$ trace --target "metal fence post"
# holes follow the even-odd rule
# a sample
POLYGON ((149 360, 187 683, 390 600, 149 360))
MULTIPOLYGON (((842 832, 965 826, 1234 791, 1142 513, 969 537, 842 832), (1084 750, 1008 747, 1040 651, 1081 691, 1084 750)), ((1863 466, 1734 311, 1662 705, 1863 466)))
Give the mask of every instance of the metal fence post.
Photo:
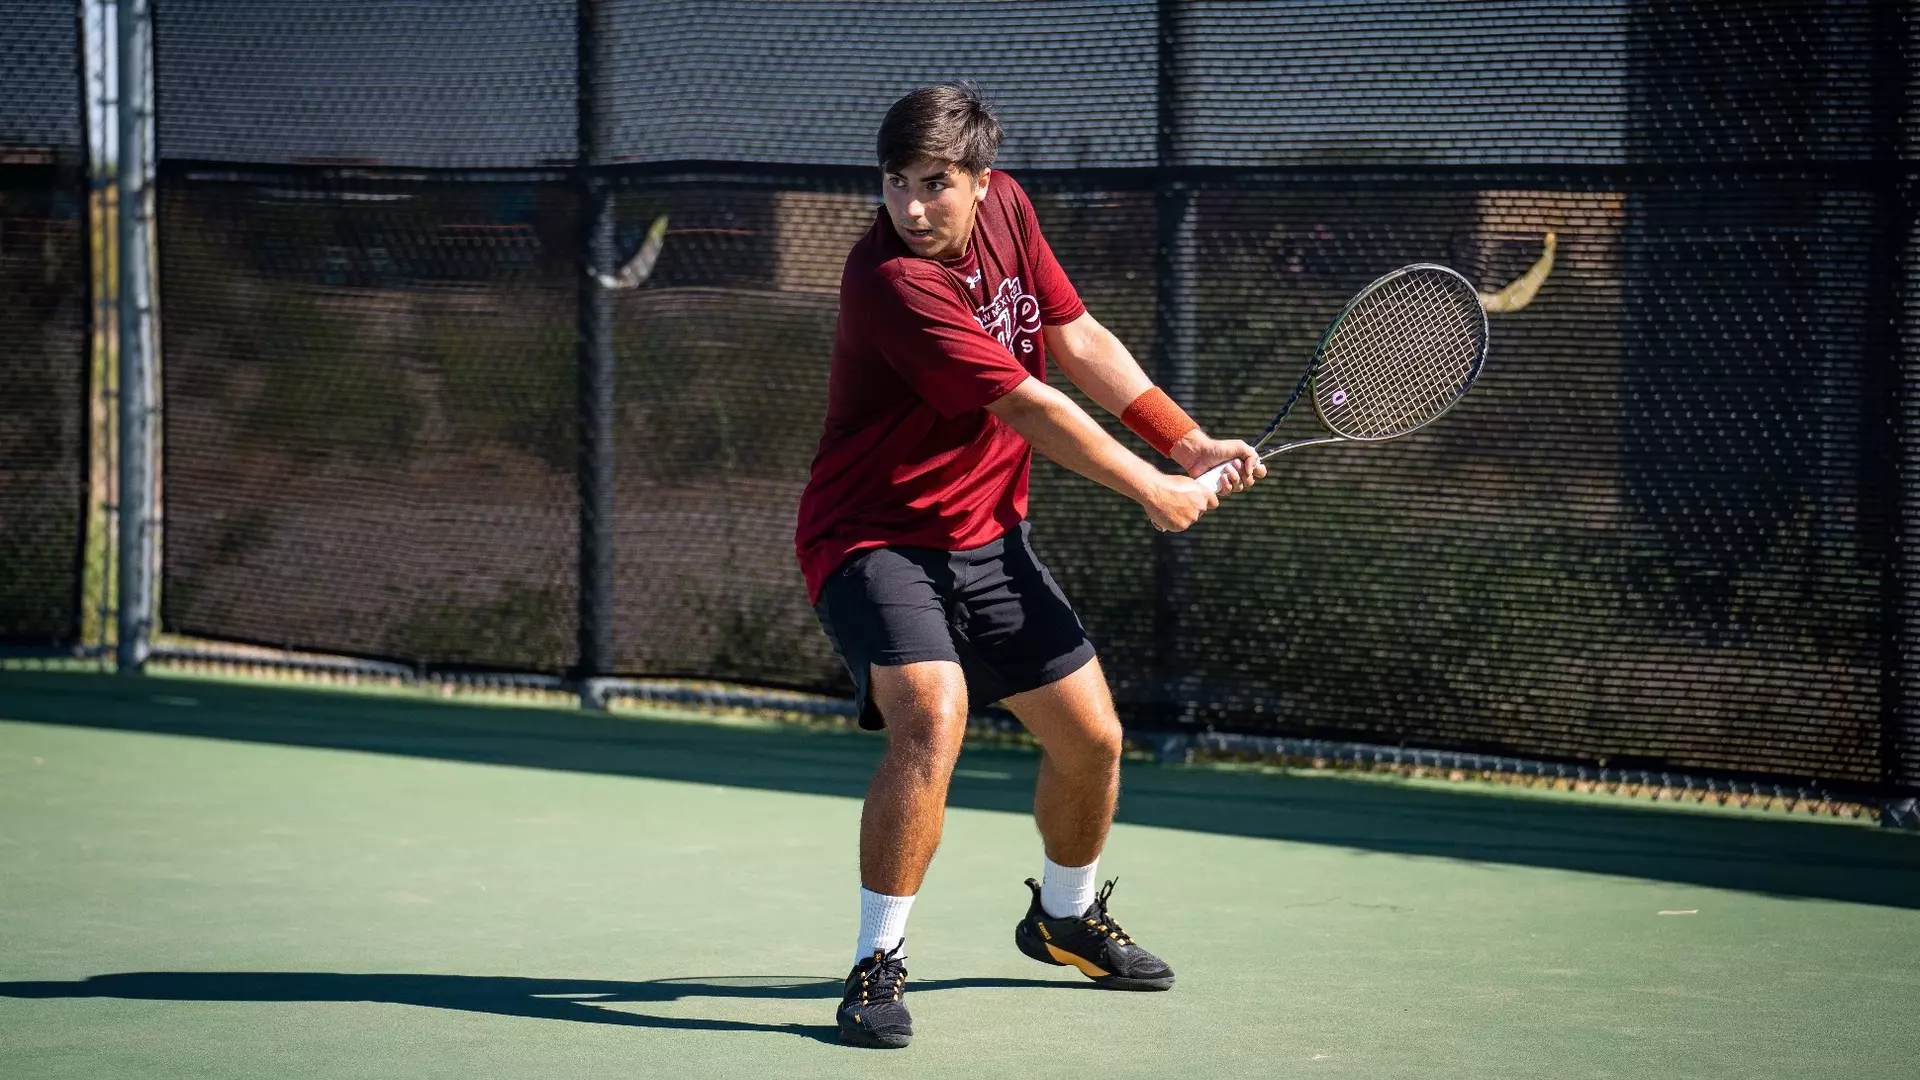
MULTIPOLYGON (((1179 0, 1162 0, 1157 4, 1158 46, 1156 158, 1159 174, 1155 185, 1157 213, 1155 324, 1152 364, 1154 377, 1174 399, 1192 408, 1197 385, 1193 319, 1197 232, 1195 192, 1178 176, 1179 0)), ((1153 674, 1149 715, 1155 728, 1179 725, 1193 720, 1197 680, 1179 650, 1181 623, 1191 599, 1191 538, 1183 534, 1158 534, 1154 538, 1153 674)))
POLYGON ((611 669, 614 534, 613 388, 612 295, 597 282, 596 270, 612 271, 615 265, 614 240, 615 208, 610 179, 594 172, 600 131, 597 8, 595 0, 579 0, 577 7, 577 158, 574 172, 579 218, 577 376, 578 380, 579 474, 578 660, 574 674, 583 707, 605 708, 603 681, 611 669))
POLYGON ((148 0, 119 0, 117 5, 118 99, 119 437, 119 590, 117 667, 122 673, 139 672, 148 656, 154 624, 155 488, 155 392, 150 245, 152 214, 148 134, 152 115, 150 73, 151 27, 148 0))
MULTIPOLYGON (((82 114, 85 118, 89 232, 111 227, 118 236, 117 179, 109 132, 117 127, 117 96, 109 91, 108 63, 118 61, 113 43, 118 27, 110 27, 108 0, 86 0, 76 18, 82 59, 82 114), (100 59, 97 65, 86 59, 97 49, 100 59)), ((117 527, 110 515, 118 508, 107 472, 116 469, 117 411, 97 416, 89 404, 88 516, 82 581, 93 610, 82 613, 83 641, 87 619, 92 618, 95 637, 85 646, 103 659, 114 636, 117 527), (97 592, 84 584, 97 552, 99 564, 97 592), (102 502, 99 534, 92 532, 96 498, 102 502)), ((118 410, 117 378, 105 365, 115 353, 117 306, 117 263, 113 243, 102 243, 97 256, 91 243, 86 245, 92 289, 88 354, 89 402, 97 395, 103 409, 118 410)))
POLYGON ((1914 406, 1909 384, 1918 377, 1905 328, 1905 303, 1914 302, 1904 289, 1908 245, 1915 221, 1901 156, 1909 70, 1907 17, 1901 0, 1875 0, 1871 114, 1875 218, 1866 314, 1862 469, 1863 519, 1875 536, 1881 584, 1880 704, 1882 825, 1920 829, 1920 802, 1913 794, 1920 781, 1920 717, 1915 717, 1910 650, 1916 620, 1920 620, 1910 595, 1912 557, 1908 527, 1920 523, 1920 507, 1912 496, 1920 480, 1920 459, 1909 444, 1908 410, 1914 406))

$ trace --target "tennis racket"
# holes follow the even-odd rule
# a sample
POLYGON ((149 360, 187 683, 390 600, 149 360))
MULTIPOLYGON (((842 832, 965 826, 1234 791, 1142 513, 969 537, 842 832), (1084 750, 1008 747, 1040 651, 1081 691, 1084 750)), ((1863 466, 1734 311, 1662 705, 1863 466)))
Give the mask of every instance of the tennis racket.
MULTIPOLYGON (((1308 368, 1254 446, 1262 460, 1299 448, 1347 441, 1380 442, 1410 434, 1443 415, 1468 392, 1481 372, 1488 345, 1487 317, 1477 291, 1462 275, 1442 265, 1422 263, 1406 266, 1378 278, 1347 303, 1322 336, 1308 368), (1278 428, 1302 396, 1310 396, 1315 411, 1329 434, 1295 439, 1268 446, 1278 428)), ((1229 463, 1222 463, 1196 479, 1215 492, 1229 463)))

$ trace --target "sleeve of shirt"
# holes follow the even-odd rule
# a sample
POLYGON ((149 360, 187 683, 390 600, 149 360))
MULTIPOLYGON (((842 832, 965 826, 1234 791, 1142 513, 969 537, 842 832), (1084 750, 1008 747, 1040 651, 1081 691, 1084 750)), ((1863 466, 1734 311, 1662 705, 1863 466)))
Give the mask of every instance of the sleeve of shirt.
POLYGON ((944 417, 951 418, 982 408, 1019 386, 1031 374, 997 340, 985 332, 952 289, 944 283, 897 270, 882 275, 871 296, 868 328, 881 354, 919 396, 944 417))
POLYGON ((1042 325, 1065 325, 1085 314, 1086 308, 1042 233, 1030 201, 1020 185, 1008 182, 1009 196, 1013 202, 1013 219, 1032 272, 1031 292, 1041 304, 1042 325))

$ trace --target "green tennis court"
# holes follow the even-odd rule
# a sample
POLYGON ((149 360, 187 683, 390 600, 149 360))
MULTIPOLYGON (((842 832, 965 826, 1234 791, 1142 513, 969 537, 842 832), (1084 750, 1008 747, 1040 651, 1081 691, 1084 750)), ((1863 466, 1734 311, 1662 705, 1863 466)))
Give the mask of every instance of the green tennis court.
MULTIPOLYGON (((880 1059, 836 1044, 832 1018, 852 936, 855 826, 877 739, 835 730, 468 704, 227 682, 11 671, 0 675, 0 1074, 10 1077, 848 1076, 880 1059)), ((1018 955, 1009 940, 1039 855, 1026 803, 1035 757, 1017 749, 969 749, 962 758, 944 845, 916 910, 909 943, 916 1044, 883 1060, 896 1076, 1911 1076, 1920 1037, 1920 842, 1871 827, 1434 783, 1128 763, 1120 823, 1102 865, 1122 876, 1115 910, 1179 968, 1170 994, 1113 994, 1018 955)))

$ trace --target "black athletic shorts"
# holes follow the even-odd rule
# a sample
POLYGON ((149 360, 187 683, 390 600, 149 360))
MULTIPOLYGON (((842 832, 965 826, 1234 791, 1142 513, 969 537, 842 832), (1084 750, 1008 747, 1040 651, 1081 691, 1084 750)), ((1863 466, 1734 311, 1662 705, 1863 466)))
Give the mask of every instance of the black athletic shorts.
POLYGON ((871 700, 869 668, 935 660, 955 661, 963 667, 972 706, 984 705, 1055 682, 1084 666, 1096 653, 1080 621, 1053 578, 1031 549, 1029 523, 1022 521, 1017 529, 982 547, 953 552, 918 547, 887 547, 854 553, 830 575, 814 608, 822 626, 853 679, 861 727, 877 730, 885 724, 871 700))

